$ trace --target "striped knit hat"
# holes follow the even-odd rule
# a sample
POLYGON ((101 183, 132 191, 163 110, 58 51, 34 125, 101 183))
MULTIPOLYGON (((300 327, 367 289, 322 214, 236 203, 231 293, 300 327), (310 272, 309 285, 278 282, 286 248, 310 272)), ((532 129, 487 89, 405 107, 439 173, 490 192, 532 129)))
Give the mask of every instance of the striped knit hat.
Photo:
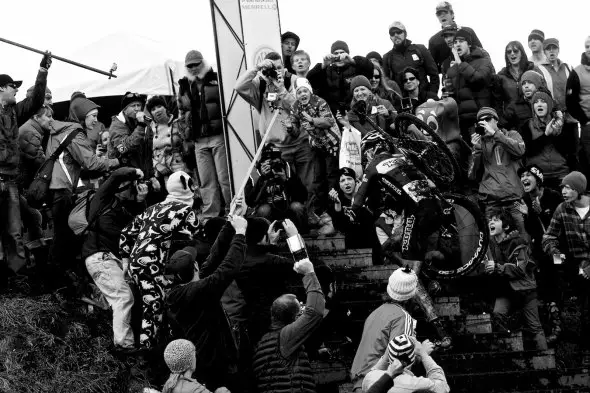
POLYGON ((403 334, 393 338, 388 345, 388 357, 390 364, 396 358, 405 365, 412 364, 415 359, 415 345, 407 334, 403 334))
POLYGON ((477 115, 477 119, 478 121, 488 116, 491 116, 497 120, 499 119, 497 113, 493 108, 489 107, 483 107, 478 111, 477 115))
POLYGON ((164 360, 172 373, 182 373, 190 369, 193 365, 193 355, 196 350, 191 341, 183 339, 177 339, 168 344, 164 352, 164 360))

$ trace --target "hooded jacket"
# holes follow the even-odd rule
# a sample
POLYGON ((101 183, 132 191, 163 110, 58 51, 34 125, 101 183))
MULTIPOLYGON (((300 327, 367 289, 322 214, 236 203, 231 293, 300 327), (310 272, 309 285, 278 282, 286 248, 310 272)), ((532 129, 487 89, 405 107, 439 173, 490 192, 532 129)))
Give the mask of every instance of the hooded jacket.
POLYGON ((521 85, 521 78, 524 72, 531 70, 540 72, 533 62, 528 61, 526 68, 522 72, 518 80, 515 79, 508 67, 504 67, 497 75, 498 82, 494 93, 496 108, 499 118, 499 126, 506 128, 520 128, 527 120, 531 118, 531 109, 530 104, 523 96, 521 85))
POLYGON ((475 123, 478 110, 482 107, 488 106, 492 106, 492 93, 490 86, 494 73, 494 69, 490 59, 486 58, 480 49, 476 48, 472 48, 471 53, 463 58, 461 64, 454 64, 447 72, 447 76, 452 83, 458 105, 459 116, 462 122, 475 123))
POLYGON ((153 177, 152 144, 151 130, 145 124, 139 123, 135 120, 125 116, 122 111, 117 115, 112 117, 112 121, 109 130, 109 134, 110 138, 108 148, 108 158, 119 158, 121 165, 137 168, 142 170, 146 179, 153 177))
MULTIPOLYGON (((431 53, 434 60, 440 71, 444 61, 450 57, 452 57, 452 52, 442 36, 442 30, 439 31, 429 39, 428 48, 429 52, 431 53)), ((463 26, 457 28, 467 31, 471 35, 472 41, 474 47, 482 48, 483 46, 480 41, 473 29, 469 27, 463 26)))
POLYGON ((492 137, 481 137, 481 144, 474 147, 473 160, 469 169, 469 176, 472 180, 476 178, 475 174, 479 172, 480 169, 483 165, 483 176, 480 183, 479 190, 480 198, 486 201, 512 201, 520 199, 523 193, 523 189, 517 171, 521 164, 519 159, 525 154, 525 145, 521 136, 517 131, 507 131, 499 129, 492 137))
POLYGON ((190 113, 190 117, 184 118, 187 123, 187 131, 188 135, 184 135, 187 140, 195 140, 196 138, 221 134, 223 130, 222 116, 218 81, 216 72, 210 67, 207 72, 192 82, 186 77, 179 80, 179 93, 180 110, 190 113))
POLYGON ((45 161, 46 157, 44 152, 48 142, 49 134, 42 129, 40 124, 32 118, 19 128, 20 171, 18 184, 24 189, 27 189, 33 179, 35 174, 39 168, 45 161))
POLYGON ((545 128, 540 129, 536 126, 533 119, 529 119, 521 130, 521 134, 526 147, 525 158, 525 165, 537 165, 543 172, 546 179, 558 179, 560 180, 570 172, 566 157, 568 153, 566 144, 562 134, 549 136, 545 134, 545 128))
POLYGON ((437 65, 431 54, 424 45, 418 44, 413 44, 411 40, 406 39, 403 44, 398 47, 395 46, 383 56, 383 68, 386 77, 399 82, 401 72, 407 67, 412 67, 419 70, 420 90, 428 90, 437 95, 440 84, 437 65))
POLYGON ((119 160, 96 156, 95 152, 91 147, 90 143, 79 124, 52 120, 50 123, 50 136, 46 151, 46 155, 48 158, 71 132, 80 131, 56 161, 53 169, 50 189, 54 190, 61 189, 68 189, 73 191, 77 187, 80 176, 81 169, 105 172, 119 166, 119 160))
POLYGON ((12 176, 17 175, 20 158, 19 149, 19 128, 27 121, 43 106, 47 81, 47 70, 41 68, 37 75, 32 96, 25 99, 13 105, 0 106, 0 175, 8 175, 12 176))
POLYGON ((495 263, 495 267, 494 274, 507 280, 512 290, 517 291, 531 290, 536 288, 536 283, 534 273, 536 266, 535 262, 531 259, 530 250, 526 240, 522 238, 516 229, 508 234, 508 236, 501 241, 497 243, 493 237, 490 238, 489 248, 495 263))

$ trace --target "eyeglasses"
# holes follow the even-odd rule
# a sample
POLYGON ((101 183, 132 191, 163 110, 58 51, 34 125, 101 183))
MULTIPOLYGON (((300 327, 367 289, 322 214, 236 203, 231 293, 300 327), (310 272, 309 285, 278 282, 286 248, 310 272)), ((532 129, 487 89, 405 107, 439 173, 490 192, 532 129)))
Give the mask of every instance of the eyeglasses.
POLYGON ((403 81, 403 83, 407 83, 408 81, 412 81, 416 80, 416 77, 408 77, 410 78, 405 78, 401 81, 403 81))
POLYGON ((495 118, 492 116, 485 116, 487 117, 483 117, 478 120, 488 122, 491 120, 495 118))
POLYGON ((381 76, 379 75, 374 75, 373 74, 372 79, 381 79, 381 76))
POLYGON ((201 62, 197 63, 194 63, 186 65, 187 68, 194 68, 198 67, 203 63, 201 62))
POLYGON ((519 54, 520 52, 520 50, 516 49, 508 49, 507 51, 506 49, 506 54, 519 54))

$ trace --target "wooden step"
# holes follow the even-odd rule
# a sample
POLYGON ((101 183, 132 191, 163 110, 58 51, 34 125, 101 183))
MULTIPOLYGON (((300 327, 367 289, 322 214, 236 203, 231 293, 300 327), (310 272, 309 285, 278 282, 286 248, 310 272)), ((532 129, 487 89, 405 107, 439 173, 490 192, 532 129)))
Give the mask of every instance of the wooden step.
POLYGON ((352 249, 345 252, 339 251, 335 251, 329 254, 316 255, 315 258, 324 261, 329 266, 337 268, 356 267, 361 267, 372 266, 372 249, 352 249))
POLYGON ((309 253, 323 253, 337 251, 346 251, 345 238, 343 234, 339 233, 333 236, 304 237, 305 244, 307 249, 309 253))
POLYGON ((433 355, 438 364, 448 373, 459 373, 476 372, 493 371, 530 370, 548 370, 556 368, 555 350, 551 349, 544 351, 529 351, 479 352, 457 353, 442 353, 433 355))

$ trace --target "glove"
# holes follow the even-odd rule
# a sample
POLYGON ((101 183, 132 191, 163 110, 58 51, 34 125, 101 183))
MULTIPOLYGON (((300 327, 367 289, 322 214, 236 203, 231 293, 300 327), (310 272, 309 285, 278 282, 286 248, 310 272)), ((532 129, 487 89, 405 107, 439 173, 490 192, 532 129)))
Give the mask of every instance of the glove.
POLYGON ((49 51, 45 53, 40 64, 41 69, 42 68, 49 69, 52 63, 52 59, 51 54, 49 51))

